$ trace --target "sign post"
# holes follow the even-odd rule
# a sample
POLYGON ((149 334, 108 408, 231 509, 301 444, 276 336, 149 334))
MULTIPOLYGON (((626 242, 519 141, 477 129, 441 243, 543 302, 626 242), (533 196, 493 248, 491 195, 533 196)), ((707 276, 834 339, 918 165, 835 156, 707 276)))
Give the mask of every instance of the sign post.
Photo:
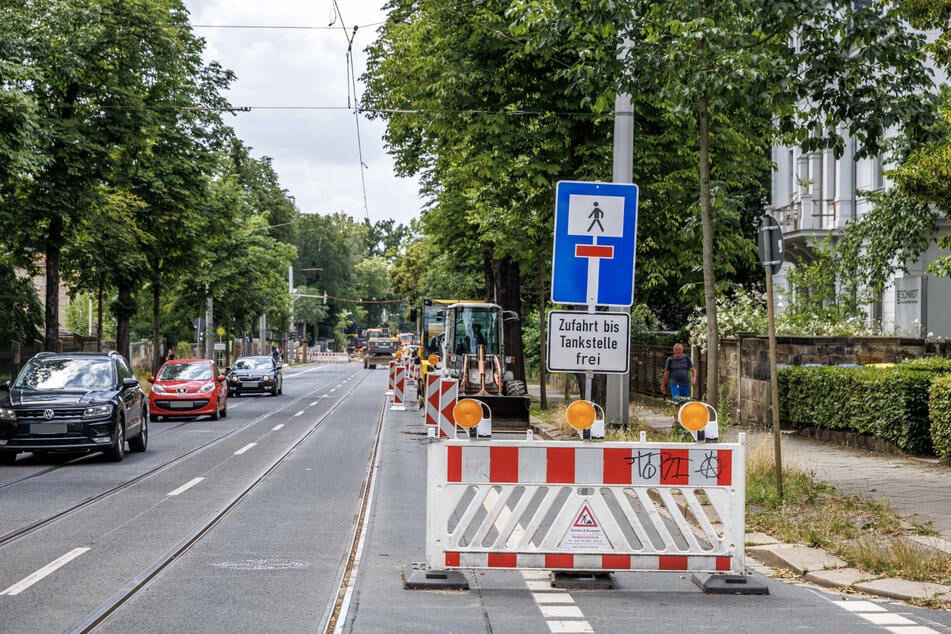
POLYGON ((597 312, 598 306, 630 307, 633 302, 633 293, 638 187, 632 184, 563 181, 557 184, 551 298, 554 303, 587 306, 587 313, 553 310, 549 315, 548 366, 551 372, 585 371, 585 396, 590 399, 593 373, 627 373, 629 366, 630 314, 597 312))
POLYGON ((778 386, 776 354, 775 317, 773 275, 780 270, 784 260, 782 231, 776 219, 766 213, 758 223, 758 246, 762 264, 766 272, 766 286, 768 327, 771 405, 777 495, 782 499, 783 491, 778 386))

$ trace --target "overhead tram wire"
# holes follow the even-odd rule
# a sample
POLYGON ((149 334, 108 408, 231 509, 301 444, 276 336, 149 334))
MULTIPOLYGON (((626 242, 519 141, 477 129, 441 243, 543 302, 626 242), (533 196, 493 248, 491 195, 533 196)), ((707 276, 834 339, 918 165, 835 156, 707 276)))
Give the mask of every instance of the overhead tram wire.
POLYGON ((367 167, 364 161, 359 120, 361 110, 358 99, 352 49, 354 40, 359 27, 355 25, 351 34, 348 35, 337 0, 332 0, 335 14, 329 26, 332 26, 339 19, 341 28, 347 40, 348 46, 346 55, 348 82, 347 90, 348 98, 348 109, 351 105, 351 87, 353 100, 353 109, 356 131, 359 163, 366 225, 370 225, 368 209, 365 174, 367 167))

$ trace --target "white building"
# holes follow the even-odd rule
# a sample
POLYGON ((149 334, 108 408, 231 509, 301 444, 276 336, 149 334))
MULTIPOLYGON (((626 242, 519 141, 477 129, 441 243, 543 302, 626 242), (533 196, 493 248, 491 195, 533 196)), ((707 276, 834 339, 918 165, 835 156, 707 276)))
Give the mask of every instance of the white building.
MULTIPOLYGON (((847 222, 868 212, 871 203, 859 192, 887 190, 891 185, 885 174, 888 168, 880 157, 855 160, 856 143, 843 132, 847 149, 841 158, 835 159, 832 149, 805 153, 798 148, 785 146, 773 147, 772 158, 775 168, 772 176, 770 213, 778 220, 783 230, 786 263, 774 280, 777 296, 777 308, 781 311, 786 304, 785 296, 791 291, 785 274, 799 262, 808 262, 815 247, 830 235, 834 239, 842 233, 847 222)), ((951 279, 926 273, 927 266, 940 255, 948 255, 933 243, 918 261, 905 263, 907 274, 900 271, 890 280, 880 298, 867 308, 869 318, 881 321, 884 332, 907 336, 951 337, 951 279)), ((942 220, 937 239, 951 231, 951 226, 942 220)), ((946 81, 942 75, 937 81, 946 81)))

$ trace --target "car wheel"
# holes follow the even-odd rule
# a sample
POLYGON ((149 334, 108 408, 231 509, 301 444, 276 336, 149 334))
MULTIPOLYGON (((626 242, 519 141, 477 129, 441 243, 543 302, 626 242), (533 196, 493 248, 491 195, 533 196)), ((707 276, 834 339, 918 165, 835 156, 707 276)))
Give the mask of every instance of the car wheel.
POLYGON ((215 421, 219 420, 221 416, 219 407, 220 405, 220 401, 216 401, 215 407, 212 414, 211 415, 211 419, 215 421))
POLYGON ((137 436, 129 440, 129 449, 134 452, 142 452, 146 451, 148 442, 148 434, 149 416, 147 410, 144 414, 141 427, 140 432, 137 436))
POLYGON ((278 394, 283 394, 283 384, 282 379, 280 383, 279 382, 278 394))
POLYGON ((124 460, 125 450, 125 441, 124 427, 121 420, 116 422, 115 441, 112 447, 105 451, 107 459, 114 462, 118 462, 124 460))
POLYGON ((221 417, 223 418, 227 416, 227 401, 226 399, 224 406, 221 411, 221 417))
POLYGON ((5 465, 7 466, 15 464, 16 460, 17 452, 10 451, 12 452, 0 452, 0 465, 5 465))
POLYGON ((277 396, 279 392, 277 384, 275 383, 272 387, 270 392, 272 396, 277 396))

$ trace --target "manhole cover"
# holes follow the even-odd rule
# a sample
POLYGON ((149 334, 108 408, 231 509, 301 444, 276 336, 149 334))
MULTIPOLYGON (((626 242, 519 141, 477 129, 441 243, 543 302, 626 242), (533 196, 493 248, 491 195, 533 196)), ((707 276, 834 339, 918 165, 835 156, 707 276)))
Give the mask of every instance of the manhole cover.
POLYGON ((282 559, 245 559, 247 560, 226 561, 213 564, 216 567, 237 570, 281 570, 301 568, 306 567, 307 563, 301 561, 282 559))

